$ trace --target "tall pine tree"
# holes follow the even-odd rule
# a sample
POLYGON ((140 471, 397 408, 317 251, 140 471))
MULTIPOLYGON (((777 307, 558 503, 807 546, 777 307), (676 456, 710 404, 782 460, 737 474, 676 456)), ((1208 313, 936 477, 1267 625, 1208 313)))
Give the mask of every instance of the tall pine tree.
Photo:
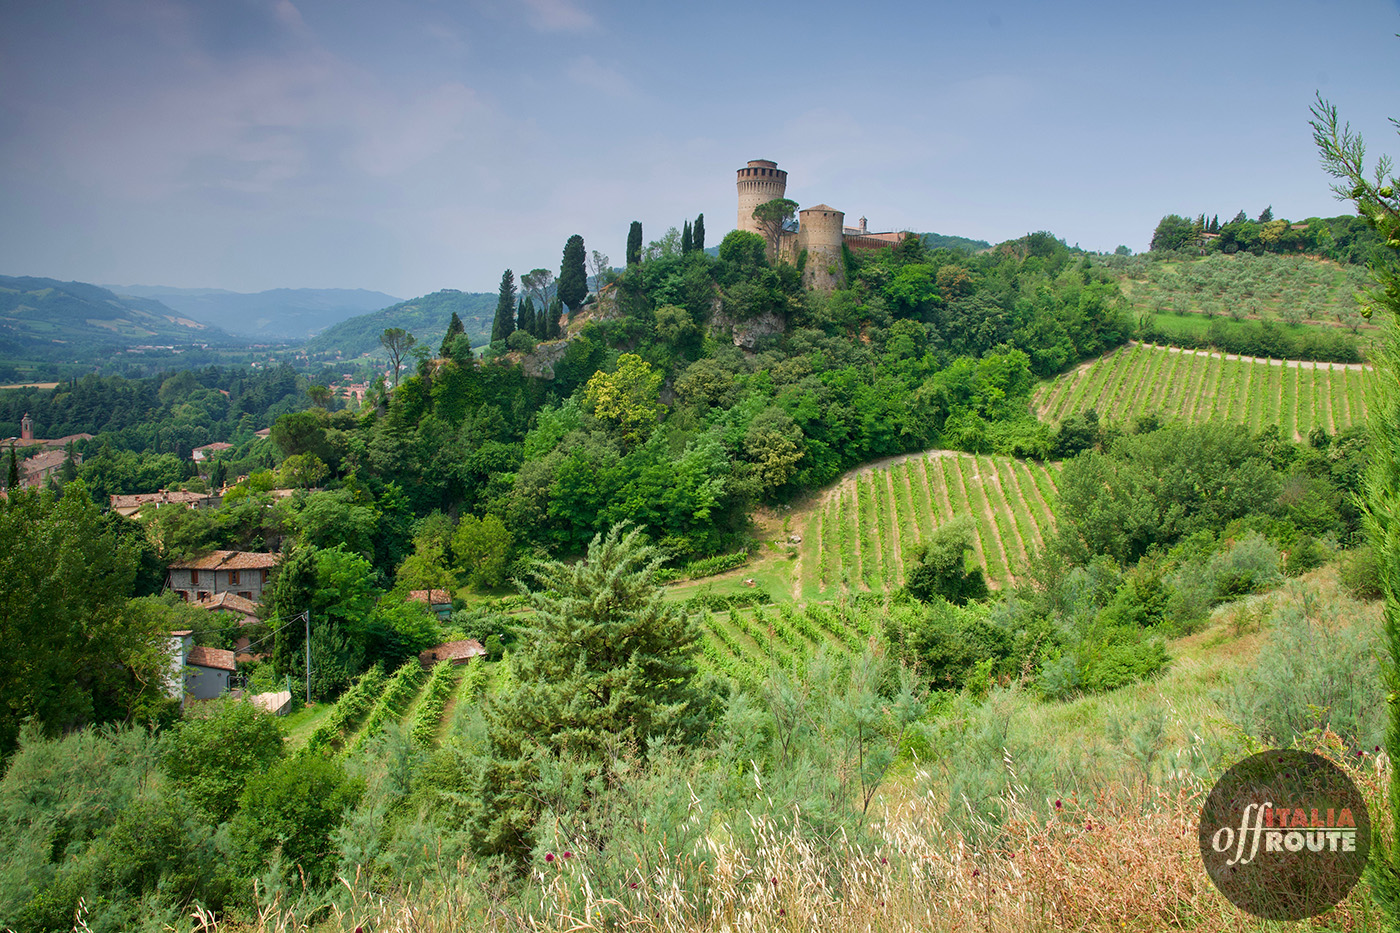
POLYGON ((519 299, 516 321, 516 329, 528 333, 532 333, 533 329, 533 304, 528 296, 519 299))
POLYGON ((643 239, 642 225, 640 221, 633 221, 630 225, 626 249, 626 265, 640 264, 643 239))
POLYGON ((693 225, 692 236, 692 241, 693 249, 698 252, 703 252, 705 245, 704 215, 701 212, 697 217, 693 225))
POLYGON ((692 235, 692 228, 690 220, 684 221, 681 239, 681 250, 683 256, 691 252, 693 248, 692 235))
POLYGON ((515 328, 516 306, 516 291, 513 270, 507 269, 503 274, 499 288, 497 305, 490 339, 493 343, 506 340, 515 328))
POLYGON ((572 311, 581 307, 588 293, 586 267, 586 255, 584 241, 581 235, 577 234, 570 236, 563 251, 560 273, 557 284, 557 297, 572 311))

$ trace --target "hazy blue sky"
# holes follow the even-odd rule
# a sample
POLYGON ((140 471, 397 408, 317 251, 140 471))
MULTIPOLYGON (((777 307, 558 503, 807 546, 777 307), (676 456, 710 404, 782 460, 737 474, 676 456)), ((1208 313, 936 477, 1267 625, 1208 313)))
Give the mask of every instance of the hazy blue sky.
POLYGON ((1319 89, 1367 136, 1373 153, 1400 155, 1400 140, 1384 118, 1400 115, 1400 0, 1220 0, 1155 4, 1046 2, 606 2, 602 0, 48 0, 0 1, 0 272, 99 282, 232 288, 365 287, 408 297, 446 287, 493 291, 503 269, 557 268, 565 239, 574 232, 620 262, 629 221, 641 219, 648 240, 703 210, 711 245, 735 224, 734 170, 752 158, 772 158, 790 172, 788 195, 806 207, 823 201, 882 230, 909 228, 999 241, 1042 228, 1089 249, 1144 248, 1161 214, 1261 212, 1294 218, 1342 213, 1318 167, 1306 120, 1319 89))

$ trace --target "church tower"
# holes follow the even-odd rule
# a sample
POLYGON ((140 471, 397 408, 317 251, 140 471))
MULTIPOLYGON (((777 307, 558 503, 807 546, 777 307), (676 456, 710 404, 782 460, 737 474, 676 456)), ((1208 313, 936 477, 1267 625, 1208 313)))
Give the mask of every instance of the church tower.
POLYGON ((27 411, 23 417, 21 423, 21 440, 28 441, 33 440, 33 423, 27 411))

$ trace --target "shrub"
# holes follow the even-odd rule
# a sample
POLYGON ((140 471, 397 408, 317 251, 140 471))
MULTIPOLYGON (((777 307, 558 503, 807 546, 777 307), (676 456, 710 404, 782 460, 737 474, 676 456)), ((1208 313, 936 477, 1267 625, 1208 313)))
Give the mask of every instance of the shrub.
POLYGON ((263 772, 283 755, 283 739, 277 720, 245 701, 224 700, 212 705, 212 712, 183 720, 176 732, 163 762, 164 772, 179 785, 193 806, 216 825, 232 817, 239 797, 250 777, 263 772))
POLYGON ((280 761, 271 770, 249 781, 241 798, 239 811, 230 825, 236 866, 246 877, 265 869, 279 857, 288 865, 299 865, 311 884, 319 885, 329 881, 336 863, 330 858, 332 833, 340 824, 347 809, 354 807, 363 785, 348 778, 338 762, 312 755, 301 755, 280 761))

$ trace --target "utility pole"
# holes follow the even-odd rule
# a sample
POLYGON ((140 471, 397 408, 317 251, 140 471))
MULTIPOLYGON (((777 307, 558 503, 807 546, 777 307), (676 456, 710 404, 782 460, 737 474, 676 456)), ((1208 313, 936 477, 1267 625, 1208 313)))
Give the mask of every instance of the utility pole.
POLYGON ((310 706, 311 700, 310 678, 311 668, 310 635, 310 611, 308 609, 303 612, 303 616, 305 624, 306 638, 305 651, 306 649, 306 703, 310 706))

